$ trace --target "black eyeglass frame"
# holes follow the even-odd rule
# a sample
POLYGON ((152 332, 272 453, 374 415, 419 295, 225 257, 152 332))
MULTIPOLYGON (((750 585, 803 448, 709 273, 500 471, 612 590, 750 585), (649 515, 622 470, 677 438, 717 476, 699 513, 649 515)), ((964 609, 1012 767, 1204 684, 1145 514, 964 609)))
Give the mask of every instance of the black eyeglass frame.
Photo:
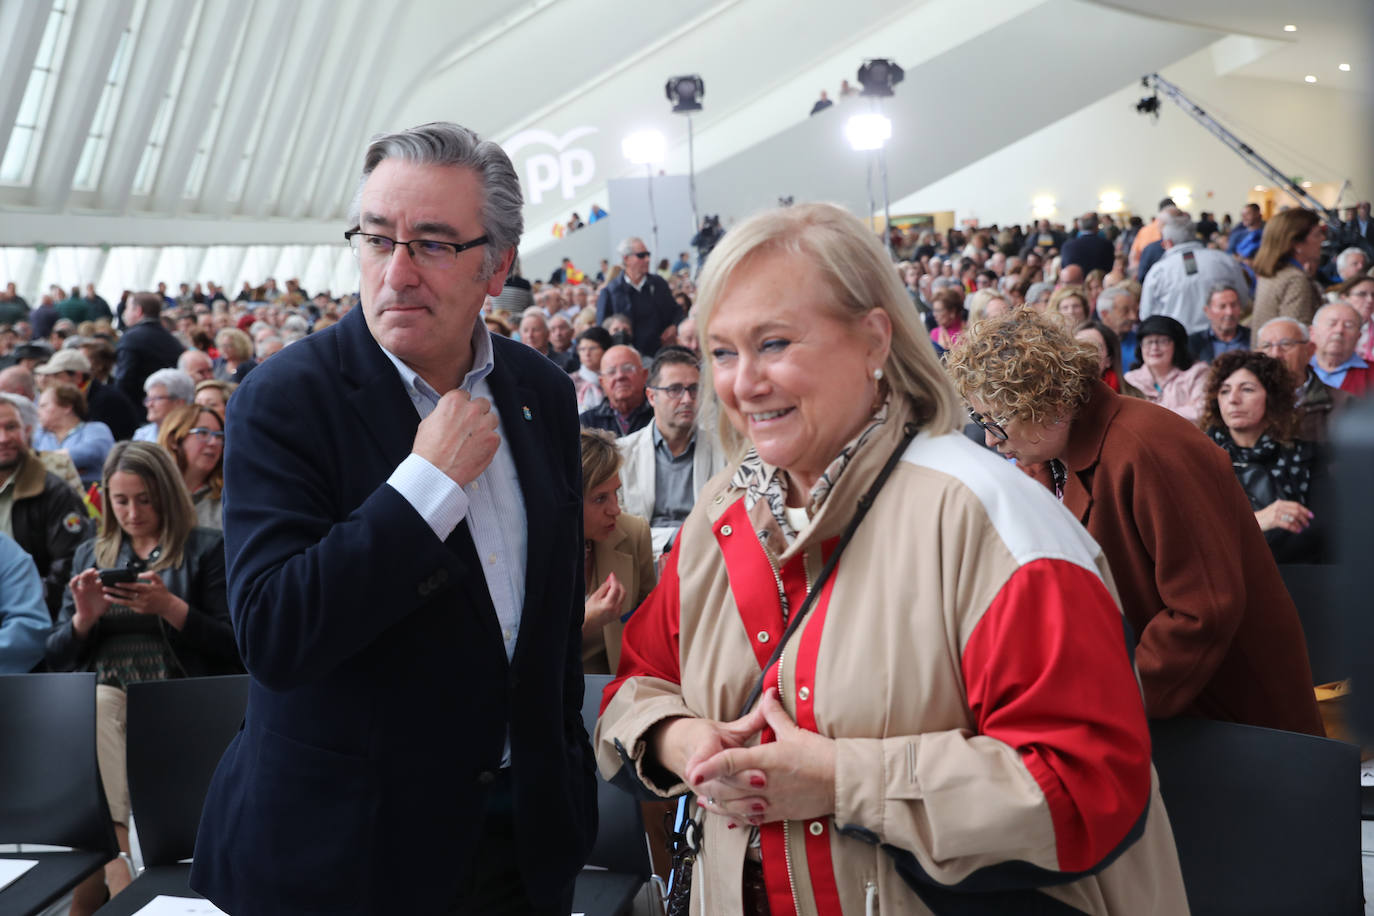
POLYGON ((692 385, 646 386, 651 390, 661 392, 673 400, 679 400, 685 395, 690 393, 694 400, 700 398, 700 383, 692 385), (681 392, 675 396, 672 392, 672 388, 679 388, 681 392))
POLYGON ((967 412, 968 416, 974 423, 987 432, 991 434, 1000 441, 1007 441, 1008 437, 1006 432, 999 423, 993 420, 986 419, 979 413, 975 411, 972 407, 968 407, 967 412))
POLYGON ((412 246, 416 244, 439 245, 452 249, 455 256, 467 250, 490 243, 489 235, 484 234, 470 241, 458 243, 434 239, 414 239, 403 241, 375 233, 364 232, 359 228, 344 232, 344 239, 352 245, 352 239, 357 236, 383 239, 391 243, 393 253, 396 246, 405 246, 412 261, 416 256, 415 250, 412 246))

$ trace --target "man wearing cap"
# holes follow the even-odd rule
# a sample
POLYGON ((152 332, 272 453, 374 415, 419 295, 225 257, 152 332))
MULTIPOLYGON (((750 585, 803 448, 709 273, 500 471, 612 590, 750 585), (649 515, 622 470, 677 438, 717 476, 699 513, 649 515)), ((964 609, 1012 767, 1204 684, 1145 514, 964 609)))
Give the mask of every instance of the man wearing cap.
POLYGON ((0 392, 0 531, 13 537, 33 559, 43 580, 48 610, 55 621, 71 571, 71 561, 77 546, 90 535, 90 520, 79 495, 60 478, 48 470, 30 446, 37 419, 37 412, 32 402, 21 396, 0 392))
POLYGON ((45 364, 34 370, 40 389, 62 382, 73 385, 82 391, 87 400, 88 420, 106 423, 117 441, 131 438, 139 425, 139 413, 120 390, 93 379, 89 358, 79 349, 61 349, 45 364))

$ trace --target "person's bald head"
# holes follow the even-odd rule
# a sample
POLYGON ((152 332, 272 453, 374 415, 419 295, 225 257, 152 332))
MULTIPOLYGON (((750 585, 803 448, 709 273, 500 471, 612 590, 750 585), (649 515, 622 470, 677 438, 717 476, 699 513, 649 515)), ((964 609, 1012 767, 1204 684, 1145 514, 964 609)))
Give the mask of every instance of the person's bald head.
POLYGON ((607 399, 618 412, 626 414, 642 405, 646 399, 645 385, 647 381, 647 373, 643 367, 642 359, 636 350, 628 346, 619 345, 610 347, 603 355, 600 366, 601 385, 607 399))
POLYGON ((1058 276, 1058 281, 1060 286, 1069 285, 1082 285, 1085 275, 1082 266, 1075 264, 1071 264, 1062 268, 1058 276))
POLYGON ((197 382, 213 378, 213 363, 209 355, 199 349, 191 348, 184 351, 178 359, 177 368, 188 374, 197 382))
POLYGON ((25 397, 32 401, 37 401, 37 392, 35 379, 33 373, 27 368, 20 366, 13 366, 0 371, 0 391, 25 397))
POLYGON ((1307 367, 1315 348, 1310 341, 1307 328, 1294 319, 1279 317, 1266 322, 1255 336, 1255 349, 1283 362, 1292 377, 1295 386, 1301 385, 1307 377, 1307 367))

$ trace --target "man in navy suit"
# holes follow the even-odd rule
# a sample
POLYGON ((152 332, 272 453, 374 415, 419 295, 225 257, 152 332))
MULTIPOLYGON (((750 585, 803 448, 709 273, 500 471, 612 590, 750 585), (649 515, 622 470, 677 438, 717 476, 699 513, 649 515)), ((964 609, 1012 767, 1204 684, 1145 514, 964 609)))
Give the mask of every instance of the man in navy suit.
POLYGON ((253 681, 243 728, 227 750, 207 794, 191 886, 232 914, 569 913, 574 877, 588 856, 597 829, 593 760, 580 716, 583 556, 578 420, 572 381, 539 352, 488 333, 479 315, 485 298, 500 292, 522 230, 519 180, 503 150, 464 128, 442 122, 376 138, 368 149, 347 235, 359 259, 362 304, 337 325, 299 341, 254 371, 237 392, 228 432, 224 515, 231 609, 238 644, 253 681))

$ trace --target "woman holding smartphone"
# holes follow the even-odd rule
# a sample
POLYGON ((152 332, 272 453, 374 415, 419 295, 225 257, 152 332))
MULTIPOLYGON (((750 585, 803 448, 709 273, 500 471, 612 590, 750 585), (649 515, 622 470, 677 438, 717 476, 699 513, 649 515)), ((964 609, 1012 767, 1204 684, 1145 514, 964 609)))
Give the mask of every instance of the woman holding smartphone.
MULTIPOLYGON (((169 453, 153 443, 120 442, 110 451, 103 468, 103 490, 106 507, 96 538, 77 547, 72 568, 80 571, 70 581, 56 625, 48 637, 46 659, 53 671, 96 671, 99 767, 121 851, 129 852, 128 824, 130 811, 125 763, 125 689, 129 683, 242 672, 228 613, 223 544, 220 532, 198 526, 189 493, 169 453)), ((73 896, 71 916, 90 914, 106 899, 129 885, 132 876, 123 856, 78 886, 73 896)))

